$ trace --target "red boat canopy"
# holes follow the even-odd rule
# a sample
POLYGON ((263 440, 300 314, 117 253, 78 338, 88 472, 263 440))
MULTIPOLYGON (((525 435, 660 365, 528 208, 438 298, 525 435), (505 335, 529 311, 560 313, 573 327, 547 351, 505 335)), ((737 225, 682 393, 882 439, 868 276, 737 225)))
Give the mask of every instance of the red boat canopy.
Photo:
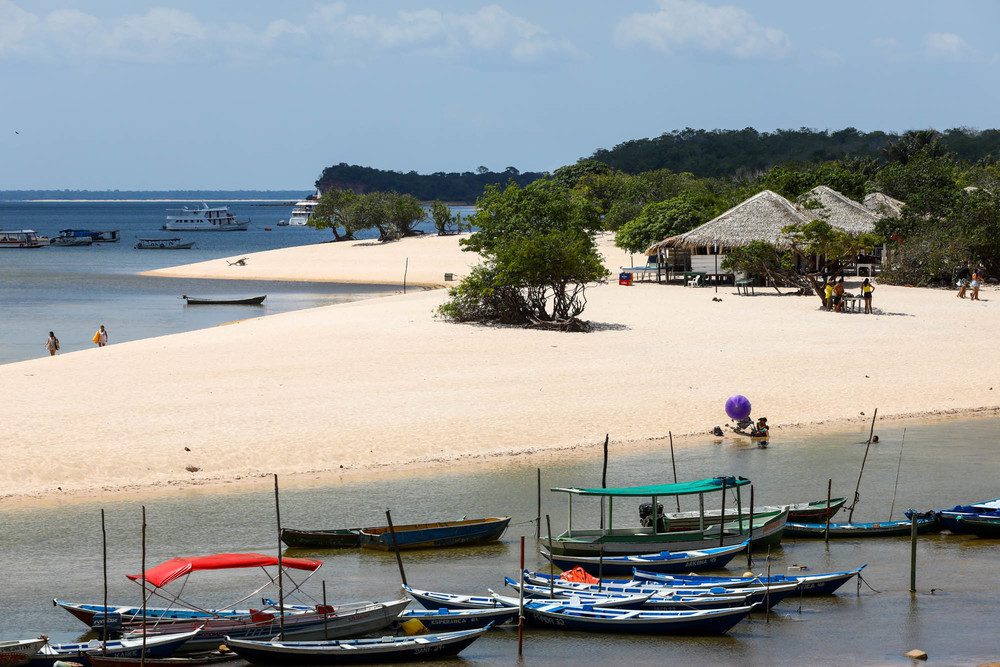
MULTIPOLYGON (((148 583, 158 588, 192 572, 202 570, 232 569, 277 566, 279 562, 277 557, 251 553, 242 554, 219 554, 203 556, 174 558, 146 570, 145 578, 148 583)), ((281 564, 287 568, 314 571, 323 565, 321 561, 301 558, 282 558, 281 564)), ((142 578, 142 574, 126 575, 131 580, 139 582, 142 578)))

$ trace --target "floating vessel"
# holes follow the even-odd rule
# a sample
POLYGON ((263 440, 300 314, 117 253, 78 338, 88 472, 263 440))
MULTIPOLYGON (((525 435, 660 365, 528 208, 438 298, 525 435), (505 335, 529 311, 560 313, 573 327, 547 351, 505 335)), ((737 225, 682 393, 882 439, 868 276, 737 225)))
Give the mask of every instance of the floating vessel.
POLYGON ((89 230, 83 230, 65 229, 60 231, 58 235, 50 239, 50 245, 57 246, 68 247, 89 246, 93 244, 94 240, 89 230))
POLYGON ((581 608, 563 605, 558 602, 547 602, 529 601, 524 606, 526 618, 537 624, 554 626, 560 629, 607 633, 680 634, 689 635, 712 634, 724 634, 741 621, 752 611, 755 605, 723 609, 684 611, 628 610, 581 608))
POLYGON ((40 248, 49 245, 49 239, 45 237, 41 237, 33 230, 0 230, 0 248, 17 248, 21 249, 34 248, 40 248))
POLYGON ((656 554, 644 554, 620 556, 577 556, 553 555, 543 548, 540 549, 541 555, 549 560, 557 567, 566 570, 579 566, 592 575, 602 574, 631 574, 634 568, 642 568, 652 572, 687 572, 695 570, 718 569, 725 567, 735 556, 747 549, 748 541, 736 545, 678 552, 667 551, 656 554))
MULTIPOLYGON (((480 519, 469 519, 432 523, 394 525, 395 543, 399 549, 422 549, 461 546, 489 543, 499 539, 511 521, 511 517, 491 517, 480 519)), ((389 550, 394 549, 393 538, 388 527, 362 528, 359 534, 361 548, 389 550)))
POLYGON ((293 208, 290 217, 287 222, 287 225, 294 226, 303 226, 307 225, 313 211, 318 204, 320 193, 317 191, 316 195, 311 195, 304 200, 298 201, 293 208))
POLYGON ((182 295, 182 298, 186 301, 187 305, 261 305, 266 298, 266 295, 240 298, 199 298, 182 295))
POLYGON ((492 625, 480 629, 407 637, 388 637, 315 642, 260 641, 249 641, 226 638, 226 644, 242 658, 253 664, 276 665, 330 665, 368 663, 385 663, 421 660, 429 660, 456 655, 481 637, 492 625))
POLYGON ((248 220, 240 221, 226 206, 211 208, 206 204, 202 204, 201 208, 196 209, 186 208, 168 210, 166 221, 162 228, 168 231, 247 231, 249 224, 248 220))
MULTIPOLYGON (((641 603, 631 608, 660 609, 666 610, 683 609, 710 609, 734 607, 749 604, 752 593, 749 588, 730 595, 716 594, 710 591, 702 590, 695 591, 693 595, 688 595, 664 588, 660 589, 649 587, 643 592, 637 593, 625 592, 625 587, 619 586, 608 587, 601 585, 578 589, 564 588, 552 582, 530 583, 526 580, 523 586, 513 579, 505 578, 506 585, 517 590, 523 589, 526 598, 560 599, 582 596, 591 596, 596 600, 612 601, 623 596, 635 596, 641 603)), ((605 605, 623 608, 629 608, 624 605, 605 605)))
POLYGON ((956 534, 968 532, 969 525, 960 520, 967 518, 1000 516, 1000 498, 964 505, 959 505, 947 510, 939 510, 935 511, 942 528, 956 534))
MULTIPOLYGON (((829 523, 829 534, 831 538, 870 537, 883 537, 905 535, 911 534, 911 520, 864 523, 829 523)), ((787 522, 785 529, 787 536, 813 538, 824 538, 827 528, 827 523, 797 523, 787 522)), ((917 528, 918 534, 940 530, 937 518, 932 511, 917 515, 917 528)))
POLYGON ((442 607, 435 609, 407 609, 400 614, 399 619, 402 623, 409 620, 418 620, 428 629, 432 631, 446 631, 476 629, 484 627, 489 624, 500 625, 515 622, 518 617, 519 611, 517 607, 511 607, 455 610, 442 607))
POLYGON ((183 657, 155 658, 141 658, 117 656, 105 656, 98 654, 92 654, 88 656, 90 663, 92 667, 201 667, 232 662, 241 659, 232 651, 214 651, 209 653, 183 657))
POLYGON ((360 546, 360 534, 361 528, 355 528, 314 531, 282 528, 280 539, 288 546, 294 548, 337 548, 356 547, 360 546))
POLYGON ((27 664, 30 660, 41 648, 45 644, 47 640, 43 638, 37 639, 5 641, 0 641, 0 665, 4 665, 8 667, 17 667, 27 664))
POLYGON ((171 238, 139 238, 134 247, 138 249, 178 250, 192 248, 195 242, 184 242, 179 238, 173 237, 171 238))
POLYGON ((851 579, 858 575, 868 565, 863 565, 852 570, 801 575, 779 575, 752 577, 728 577, 689 575, 677 575, 663 574, 636 569, 633 573, 636 580, 659 583, 666 586, 704 588, 724 587, 738 589, 743 587, 796 582, 798 586, 797 593, 806 596, 815 596, 830 595, 851 579))
POLYGON ((984 514, 957 517, 957 521, 963 532, 970 532, 982 538, 995 538, 1000 537, 1000 513, 996 513, 992 516, 982 515, 984 514))
POLYGON ((78 643, 44 644, 38 652, 27 664, 31 667, 52 667, 58 662, 79 663, 83 665, 90 665, 89 656, 96 653, 133 658, 140 658, 145 647, 145 656, 152 658, 166 658, 171 656, 199 634, 200 627, 189 631, 146 637, 144 642, 142 636, 106 641, 106 649, 100 640, 78 643))
MULTIPOLYGON (((788 507, 788 522, 815 522, 824 521, 828 516, 832 517, 846 504, 846 498, 839 497, 830 499, 828 510, 826 499, 783 506, 764 506, 755 508, 755 513, 779 511, 788 507)), ((663 515, 661 506, 660 518, 663 523, 660 529, 664 532, 695 529, 699 527, 701 518, 698 512, 669 512, 663 515)), ((721 510, 705 510, 704 515, 704 525, 714 525, 720 522, 721 510)), ((745 521, 749 518, 749 509, 738 514, 736 508, 726 510, 725 521, 730 522, 737 521, 741 515, 745 521)))
MULTIPOLYGON (((499 595, 491 591, 489 596, 462 595, 416 589, 404 584, 403 590, 424 608, 434 610, 443 608, 453 610, 509 608, 516 608, 520 605, 518 598, 499 595)), ((589 605, 596 607, 637 608, 642 606, 649 595, 606 597, 599 598, 583 594, 567 593, 561 600, 564 604, 589 605)))

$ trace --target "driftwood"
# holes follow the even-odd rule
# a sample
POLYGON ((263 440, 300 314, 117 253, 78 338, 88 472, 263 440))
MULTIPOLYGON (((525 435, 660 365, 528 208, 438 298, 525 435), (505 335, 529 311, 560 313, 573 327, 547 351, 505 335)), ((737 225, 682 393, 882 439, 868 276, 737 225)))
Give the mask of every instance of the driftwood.
POLYGON ((526 328, 572 332, 590 332, 592 329, 590 322, 573 317, 563 320, 542 320, 535 318, 530 318, 526 328))
POLYGON ((245 266, 248 260, 248 257, 242 257, 233 262, 226 261, 229 266, 245 266))

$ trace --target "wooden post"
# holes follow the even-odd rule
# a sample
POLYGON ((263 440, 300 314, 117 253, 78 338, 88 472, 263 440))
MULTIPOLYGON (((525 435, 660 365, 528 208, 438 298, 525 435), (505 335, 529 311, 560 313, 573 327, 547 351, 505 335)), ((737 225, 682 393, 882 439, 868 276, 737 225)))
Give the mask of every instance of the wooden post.
POLYGON ((911 594, 916 593, 916 560, 917 538, 917 512, 911 509, 911 534, 910 539, 911 543, 910 556, 910 590, 911 594))
MULTIPOLYGON (((668 435, 670 446, 672 468, 673 470, 673 479, 675 484, 678 483, 678 479, 674 451, 672 436, 672 431, 668 431, 668 435)), ((680 512, 679 496, 675 496, 677 511, 680 512)))
POLYGON ((877 413, 877 407, 873 416, 870 436, 865 451, 857 482, 853 500, 851 505, 848 519, 848 523, 853 522, 853 513, 859 498, 859 490, 863 472, 869 451, 873 435, 875 420, 877 413))
POLYGON ((870 444, 873 438, 873 434, 878 408, 876 407, 874 411, 871 425, 869 438, 867 443, 870 444))
POLYGON ((407 279, 408 267, 408 256, 405 261, 404 267, 403 286, 403 294, 406 294, 407 279))
MULTIPOLYGON (((741 535, 743 534, 743 527, 742 506, 740 486, 736 486, 737 505, 738 525, 738 530, 741 535)), ((751 524, 752 522, 752 516, 751 518, 751 524)))
MULTIPOLYGON (((603 446, 603 460, 601 484, 602 488, 606 488, 606 484, 608 460, 609 434, 606 434, 605 440, 603 446)), ((605 527, 605 498, 603 495, 600 501, 600 527, 603 531, 605 527)))
POLYGON ((141 563, 143 596, 142 607, 142 645, 140 657, 140 667, 145 667, 147 638, 146 629, 147 608, 146 599, 147 594, 146 581, 146 532, 147 528, 146 519, 146 508, 142 505, 141 545, 141 563))
POLYGON ((725 495, 727 488, 727 478, 723 475, 722 490, 721 497, 722 495, 721 511, 719 529, 720 534, 719 539, 719 546, 722 547, 724 543, 724 527, 725 523, 724 519, 725 515, 726 499, 725 495))
POLYGON ((537 468, 537 502, 536 525, 536 540, 540 540, 540 530, 541 508, 541 496, 542 492, 541 481, 541 473, 540 468, 537 468))
POLYGON ((402 561, 394 527, 392 522, 390 510, 387 508, 385 513, 392 543, 402 583, 404 586, 408 585, 402 561))
POLYGON ((525 558, 525 539, 523 535, 520 538, 520 575, 519 598, 518 635, 518 657, 521 658, 523 654, 523 636, 524 614, 524 580, 525 558))
POLYGON ((901 461, 903 453, 903 449, 905 442, 906 429, 904 427, 901 441, 899 455, 897 463, 897 468, 896 475, 890 508, 889 516, 887 517, 887 521, 891 521, 894 510, 894 506, 898 485, 898 481, 901 468, 901 461))
POLYGON ((831 509, 832 479, 831 477, 828 481, 828 490, 826 508, 825 530, 824 533, 825 542, 829 543, 829 536, 831 517, 830 509, 831 509))
POLYGON ((651 497, 652 507, 652 534, 655 535, 658 533, 659 513, 658 508, 658 497, 654 495, 651 497))
POLYGON ((104 625, 102 629, 102 654, 107 655, 108 611, 108 586, 107 563, 107 546, 105 516, 105 512, 102 507, 101 513, 102 549, 103 575, 103 597, 104 619, 104 625))
POLYGON ((322 591, 324 623, 324 640, 329 639, 328 632, 328 613, 327 592, 326 581, 322 579, 322 591))
POLYGON ((279 599, 279 640, 284 641, 284 606, 283 583, 283 557, 281 543, 281 524, 279 494, 278 477, 276 473, 274 475, 274 492, 276 515, 278 542, 278 577, 279 599))
POLYGON ((604 547, 602 543, 599 552, 599 557, 598 590, 600 593, 603 589, 603 569, 604 551, 604 547))
POLYGON ((768 546, 766 558, 767 566, 766 575, 768 584, 766 585, 765 598, 765 619, 766 623, 769 623, 770 597, 771 568, 770 555, 770 546, 768 546))
MULTIPOLYGON (((552 541, 550 515, 546 515, 547 528, 548 534, 549 549, 550 557, 554 556, 552 549, 552 541)), ((550 597, 554 597, 554 577, 550 577, 550 597)), ((556 570, 554 562, 550 559, 550 575, 555 568, 556 570)))
POLYGON ((704 498, 704 494, 699 492, 699 530, 704 532, 705 528, 705 519, 704 498))
POLYGON ((753 539, 754 507, 754 487, 751 483, 750 488, 750 505, 749 509, 750 515, 748 540, 747 549, 747 565, 748 569, 752 567, 752 545, 753 539))

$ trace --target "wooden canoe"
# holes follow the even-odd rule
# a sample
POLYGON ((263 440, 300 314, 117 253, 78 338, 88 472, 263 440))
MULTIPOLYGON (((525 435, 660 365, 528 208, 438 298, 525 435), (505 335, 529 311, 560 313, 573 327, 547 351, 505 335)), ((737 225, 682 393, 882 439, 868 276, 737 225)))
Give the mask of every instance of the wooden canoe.
POLYGON ((215 651, 210 653, 182 657, 158 658, 121 657, 113 656, 103 656, 99 654, 92 654, 87 657, 92 667, 140 667, 144 665, 151 667, 161 666, 192 667, 230 663, 242 659, 232 651, 215 651))
POLYGON ((356 547, 360 546, 360 534, 361 528, 354 528, 327 530, 303 530, 282 528, 281 539, 287 546, 294 548, 315 548, 322 549, 356 547))
MULTIPOLYGON (((431 523, 394 525, 396 541, 400 549, 425 549, 483 544, 498 540, 509 524, 511 517, 489 517, 489 518, 431 523)), ((364 528, 360 532, 361 547, 382 550, 393 550, 393 543, 388 526, 364 528)))
POLYGON ((266 295, 242 298, 221 298, 217 299, 188 297, 187 295, 181 295, 188 305, 261 305, 266 298, 266 295))
MULTIPOLYGON (((861 538, 899 536, 909 535, 911 531, 911 520, 907 520, 864 523, 829 523, 829 534, 831 538, 861 538)), ((826 527, 826 523, 799 523, 787 522, 785 528, 785 535, 800 538, 824 538, 826 527)), ((917 517, 917 533, 923 533, 940 530, 936 517, 931 513, 917 517)))

